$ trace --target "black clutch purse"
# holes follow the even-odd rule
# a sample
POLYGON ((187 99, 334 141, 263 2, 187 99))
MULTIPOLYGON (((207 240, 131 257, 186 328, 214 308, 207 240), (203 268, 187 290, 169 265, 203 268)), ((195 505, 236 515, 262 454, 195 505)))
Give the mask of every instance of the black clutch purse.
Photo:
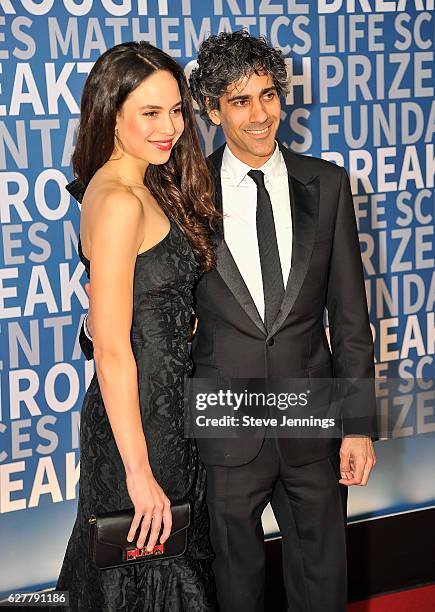
POLYGON ((148 552, 145 547, 141 549, 137 548, 135 543, 139 534, 139 527, 132 542, 128 542, 127 537, 134 514, 133 509, 106 513, 90 517, 89 552, 91 558, 99 569, 106 569, 170 558, 181 556, 185 551, 187 546, 187 529, 190 524, 190 502, 178 502, 171 505, 172 519, 172 529, 169 537, 163 545, 157 542, 152 552, 148 552))

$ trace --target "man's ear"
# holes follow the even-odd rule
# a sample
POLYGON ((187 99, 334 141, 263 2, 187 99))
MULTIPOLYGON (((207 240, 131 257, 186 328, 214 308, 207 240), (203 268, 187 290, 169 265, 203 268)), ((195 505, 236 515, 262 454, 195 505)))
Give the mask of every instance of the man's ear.
POLYGON ((208 116, 210 120, 214 125, 219 126, 221 123, 220 114, 219 109, 213 109, 211 108, 210 99, 207 95, 204 100, 208 116))
POLYGON ((214 109, 214 110, 208 112, 208 115, 213 124, 220 127, 221 123, 220 115, 219 111, 214 109))

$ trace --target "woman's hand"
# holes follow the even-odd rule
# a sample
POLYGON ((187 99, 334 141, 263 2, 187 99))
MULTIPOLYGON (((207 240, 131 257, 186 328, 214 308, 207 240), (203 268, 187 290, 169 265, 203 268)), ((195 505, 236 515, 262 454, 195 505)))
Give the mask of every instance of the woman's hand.
POLYGON ((156 544, 160 532, 162 521, 164 529, 159 543, 164 543, 170 535, 172 524, 172 515, 170 507, 170 502, 160 486, 155 479, 150 468, 144 468, 127 473, 126 481, 128 492, 133 503, 135 513, 127 538, 128 542, 132 542, 138 527, 142 519, 141 527, 138 539, 136 544, 138 548, 143 548, 148 533, 150 530, 150 535, 147 546, 147 551, 152 551, 156 544))

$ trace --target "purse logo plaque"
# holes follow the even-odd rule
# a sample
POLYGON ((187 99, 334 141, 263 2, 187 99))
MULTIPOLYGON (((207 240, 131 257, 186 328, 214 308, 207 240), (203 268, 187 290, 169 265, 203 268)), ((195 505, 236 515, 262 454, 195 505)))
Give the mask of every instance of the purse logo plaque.
POLYGON ((140 549, 136 547, 137 548, 131 549, 126 551, 126 555, 125 560, 135 560, 135 559, 147 556, 154 555, 158 556, 164 554, 164 544, 159 544, 154 547, 152 551, 147 551, 145 547, 140 549))

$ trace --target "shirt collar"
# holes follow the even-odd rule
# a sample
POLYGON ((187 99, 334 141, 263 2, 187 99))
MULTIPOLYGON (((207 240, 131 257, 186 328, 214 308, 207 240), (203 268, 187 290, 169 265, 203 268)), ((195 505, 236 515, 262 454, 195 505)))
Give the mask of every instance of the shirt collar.
MULTIPOLYGON (((228 176, 235 187, 237 188, 252 168, 240 160, 231 151, 227 144, 223 153, 222 164, 222 169, 228 176)), ((266 180, 269 180, 280 173, 282 162, 282 158, 278 143, 276 143, 274 152, 267 162, 257 169, 264 172, 266 180)))

